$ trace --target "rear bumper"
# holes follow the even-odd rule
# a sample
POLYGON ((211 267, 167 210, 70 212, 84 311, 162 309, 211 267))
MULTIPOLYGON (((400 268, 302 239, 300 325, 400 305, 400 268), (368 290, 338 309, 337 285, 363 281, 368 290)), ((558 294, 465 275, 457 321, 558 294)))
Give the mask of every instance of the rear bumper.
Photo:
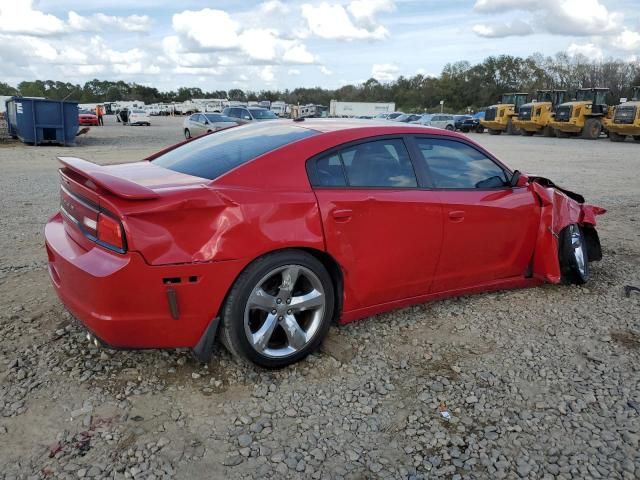
POLYGON ((482 126, 483 126, 488 129, 495 130, 506 130, 507 126, 506 123, 501 123, 497 121, 484 121, 484 120, 480 122, 482 126))
POLYGON ((550 125, 553 128, 565 132, 574 133, 578 133, 582 132, 582 127, 581 127, 570 121, 568 122, 551 122, 550 125))
POLYGON ((50 278, 58 296, 69 311, 85 325, 90 332, 107 344, 117 348, 165 348, 194 347, 200 340, 209 324, 216 316, 227 292, 242 267, 240 261, 231 261, 159 266, 149 266, 138 252, 118 254, 96 246, 86 251, 67 235, 60 213, 51 218, 44 229, 50 278), (175 295, 176 312, 171 310, 169 298, 175 295))
POLYGON ((521 129, 528 131, 538 131, 542 130, 543 126, 533 121, 529 120, 520 120, 514 119, 513 121, 514 125, 521 129))

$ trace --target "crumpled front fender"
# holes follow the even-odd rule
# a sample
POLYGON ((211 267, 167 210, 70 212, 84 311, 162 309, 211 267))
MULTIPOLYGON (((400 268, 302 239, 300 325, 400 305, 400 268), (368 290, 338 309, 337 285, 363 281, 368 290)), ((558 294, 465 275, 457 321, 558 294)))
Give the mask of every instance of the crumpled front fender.
POLYGON ((578 224, 584 227, 595 227, 596 223, 595 217, 606 212, 604 208, 584 203, 584 199, 579 195, 556 186, 549 180, 542 177, 529 177, 529 188, 539 200, 541 207, 541 214, 540 225, 532 265, 533 276, 551 283, 559 283, 561 279, 561 270, 559 258, 559 235, 565 227, 571 224, 578 224))

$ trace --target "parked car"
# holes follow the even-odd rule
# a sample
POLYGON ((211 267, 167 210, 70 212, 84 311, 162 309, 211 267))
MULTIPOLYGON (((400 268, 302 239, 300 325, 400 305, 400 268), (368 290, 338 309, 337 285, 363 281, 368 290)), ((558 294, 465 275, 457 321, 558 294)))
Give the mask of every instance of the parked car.
POLYGON ((228 107, 223 110, 223 115, 228 117, 241 119, 241 120, 249 122, 255 121, 274 120, 279 118, 274 113, 267 109, 260 107, 241 107, 235 106, 233 107, 228 107))
POLYGON ((380 113, 376 115, 372 118, 377 119, 383 120, 388 118, 389 113, 385 112, 384 113, 380 113))
POLYGON ((150 117, 148 113, 144 110, 140 109, 134 109, 129 109, 129 114, 127 122, 130 125, 144 125, 149 126, 151 125, 150 121, 150 117))
POLYGON ((50 218, 44 229, 50 279, 63 304, 88 328, 90 340, 121 348, 192 348, 199 359, 209 359, 216 335, 233 355, 269 368, 283 367, 301 359, 316 349, 334 321, 345 323, 396 308, 456 295, 565 282, 582 284, 589 279, 589 262, 602 258, 594 217, 605 210, 585 203, 581 196, 555 186, 551 180, 514 171, 465 135, 443 130, 425 132, 423 126, 360 120, 304 119, 254 123, 227 129, 164 149, 141 162, 101 166, 74 157, 60 157, 60 210, 50 218))
POLYGON ((434 127, 440 128, 453 131, 455 128, 455 120, 453 115, 441 114, 436 114, 431 117, 428 125, 434 127))
POLYGON ((99 121, 97 115, 96 115, 88 110, 80 109, 78 112, 78 121, 80 126, 99 126, 99 121))
POLYGON ((413 121, 417 120, 421 118, 421 115, 415 114, 403 114, 393 119, 398 122, 409 123, 413 121))
POLYGON ((430 121, 433 116, 432 114, 424 114, 414 121, 408 122, 413 124, 428 125, 430 121))
POLYGON ((183 132, 186 138, 196 137, 203 134, 238 125, 245 122, 239 119, 230 118, 218 113, 197 113, 185 118, 183 125, 183 132))
POLYGON ((470 115, 454 115, 454 126, 455 130, 461 130, 463 122, 468 119, 474 118, 470 115))
POLYGON ((467 133, 472 131, 478 133, 484 133, 484 126, 480 122, 485 117, 485 112, 478 112, 469 119, 465 119, 462 124, 460 128, 461 131, 467 133))
POLYGON ((404 115, 404 113, 402 112, 393 112, 386 114, 386 120, 395 120, 402 115, 404 115))

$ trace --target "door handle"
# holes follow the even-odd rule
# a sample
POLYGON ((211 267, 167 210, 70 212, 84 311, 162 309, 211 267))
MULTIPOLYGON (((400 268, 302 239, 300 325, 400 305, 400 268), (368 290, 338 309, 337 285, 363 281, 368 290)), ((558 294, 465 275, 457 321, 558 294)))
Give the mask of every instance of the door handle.
POLYGON ((464 220, 465 212, 460 210, 455 210, 457 211, 450 211, 449 213, 449 219, 455 222, 460 222, 464 220))
POLYGON ((353 211, 350 209, 337 209, 332 211, 332 215, 335 220, 340 221, 347 221, 352 218, 353 211))

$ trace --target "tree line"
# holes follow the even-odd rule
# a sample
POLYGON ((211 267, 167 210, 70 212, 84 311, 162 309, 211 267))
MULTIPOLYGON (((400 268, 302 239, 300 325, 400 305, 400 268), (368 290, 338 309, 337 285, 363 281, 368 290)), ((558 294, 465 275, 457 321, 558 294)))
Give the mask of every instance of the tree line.
POLYGON ((394 81, 382 82, 372 78, 359 85, 346 85, 334 90, 319 87, 276 90, 244 91, 240 89, 206 91, 198 87, 183 87, 170 91, 160 91, 156 88, 129 82, 93 79, 83 85, 51 80, 23 81, 16 87, 0 82, 0 95, 21 95, 74 100, 82 103, 107 102, 123 100, 142 100, 145 104, 179 102, 195 98, 224 98, 241 101, 264 100, 282 100, 288 103, 328 105, 331 99, 343 101, 395 102, 397 109, 407 111, 431 111, 438 108, 443 99, 446 111, 474 111, 497 102, 502 94, 516 91, 533 93, 538 89, 565 89, 571 92, 580 87, 606 87, 610 89, 609 104, 617 104, 619 99, 630 95, 630 86, 640 85, 640 61, 626 61, 617 59, 593 60, 581 55, 571 56, 565 53, 548 56, 536 53, 526 58, 508 55, 491 56, 476 64, 464 61, 447 64, 438 77, 419 74, 411 77, 401 76, 394 81))

